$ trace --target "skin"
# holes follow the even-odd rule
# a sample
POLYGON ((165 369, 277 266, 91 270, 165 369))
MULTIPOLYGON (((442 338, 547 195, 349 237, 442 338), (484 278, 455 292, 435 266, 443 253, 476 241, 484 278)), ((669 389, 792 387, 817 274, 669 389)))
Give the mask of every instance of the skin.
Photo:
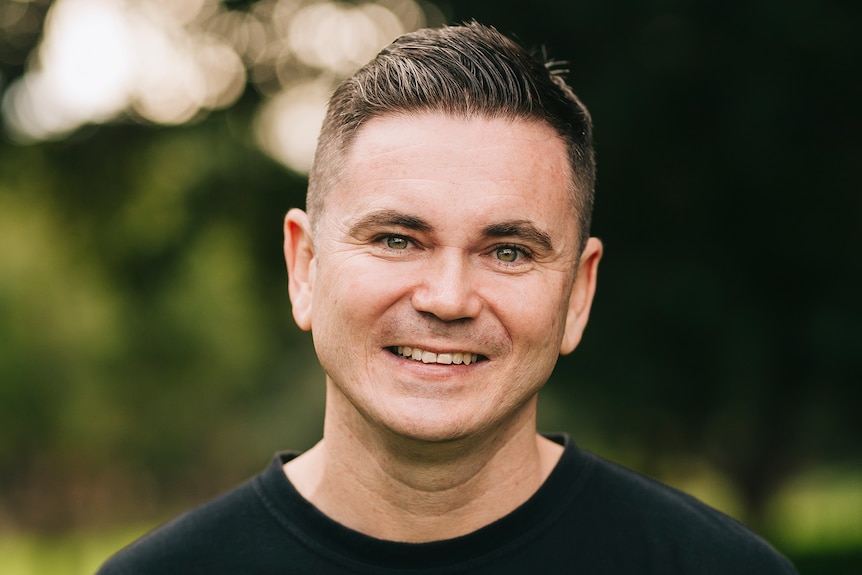
POLYGON ((537 490, 556 464, 563 448, 536 434, 536 399, 560 355, 577 347, 589 317, 602 245, 593 237, 579 255, 577 230, 569 188, 571 177, 564 144, 550 126, 538 122, 483 118, 459 119, 432 112, 415 115, 390 115, 371 120, 360 131, 348 153, 345 171, 328 195, 314 231, 304 211, 290 210, 285 221, 285 253, 294 318, 301 328, 312 331, 316 351, 326 374, 327 394, 323 441, 285 466, 285 472, 302 495, 330 517, 351 528, 379 538, 415 542, 444 539, 468 533, 511 512, 537 490), (442 355, 443 362, 468 352, 478 359, 470 363, 425 363, 397 355, 399 345, 442 355))

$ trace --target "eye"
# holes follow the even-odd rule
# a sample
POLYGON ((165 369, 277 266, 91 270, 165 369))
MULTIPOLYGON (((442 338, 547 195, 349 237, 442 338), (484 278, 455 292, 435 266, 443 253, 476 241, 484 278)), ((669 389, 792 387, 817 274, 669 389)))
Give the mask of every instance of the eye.
POLYGON ((525 252, 517 248, 510 246, 503 246, 496 248, 495 253, 496 258, 501 261, 507 263, 513 263, 526 256, 525 252))
POLYGON ((390 249, 395 250, 403 250, 407 248, 410 242, 405 238, 400 236, 388 236, 384 238, 386 246, 390 249))

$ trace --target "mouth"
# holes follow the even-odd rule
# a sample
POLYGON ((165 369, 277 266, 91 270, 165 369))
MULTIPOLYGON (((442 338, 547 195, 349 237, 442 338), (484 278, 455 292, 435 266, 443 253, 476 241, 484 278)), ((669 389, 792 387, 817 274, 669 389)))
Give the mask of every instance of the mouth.
POLYGON ((427 364, 460 365, 468 365, 487 360, 487 358, 478 354, 467 352, 456 352, 452 353, 448 352, 440 353, 431 352, 417 347, 402 346, 388 348, 390 352, 400 357, 411 360, 427 364))

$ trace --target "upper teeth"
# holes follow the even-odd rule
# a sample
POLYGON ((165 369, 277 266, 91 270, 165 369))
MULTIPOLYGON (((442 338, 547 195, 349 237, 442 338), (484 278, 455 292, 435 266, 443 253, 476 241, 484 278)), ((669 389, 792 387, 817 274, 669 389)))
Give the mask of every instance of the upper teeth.
POLYGON ((404 346, 397 346, 397 352, 400 356, 425 363, 452 364, 461 364, 468 365, 477 361, 479 356, 468 352, 464 353, 439 353, 439 354, 414 347, 404 346))

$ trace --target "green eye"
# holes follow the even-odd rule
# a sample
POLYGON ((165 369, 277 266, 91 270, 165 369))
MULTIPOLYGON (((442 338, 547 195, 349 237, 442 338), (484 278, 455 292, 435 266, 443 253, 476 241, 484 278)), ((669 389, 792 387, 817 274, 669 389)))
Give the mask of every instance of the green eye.
POLYGON ((402 237, 396 236, 390 236, 386 238, 386 244, 388 248, 395 250, 402 250, 408 248, 408 240, 402 237))
POLYGON ((519 252, 516 248, 510 247, 500 247, 496 249, 496 257, 501 261, 508 263, 513 263, 519 259, 519 252))

